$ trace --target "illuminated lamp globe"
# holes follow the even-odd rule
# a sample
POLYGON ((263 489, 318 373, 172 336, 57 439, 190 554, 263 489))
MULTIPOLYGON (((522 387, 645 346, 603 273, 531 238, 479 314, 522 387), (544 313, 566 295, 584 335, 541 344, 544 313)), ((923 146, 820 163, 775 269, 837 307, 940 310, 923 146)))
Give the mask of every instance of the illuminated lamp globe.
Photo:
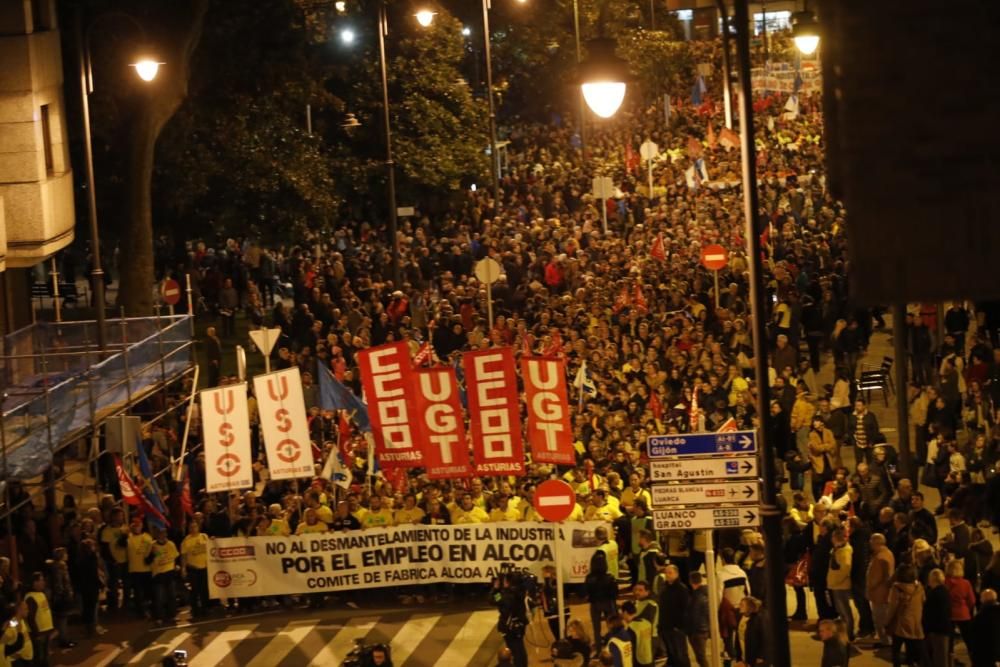
POLYGON ((420 26, 425 28, 430 26, 433 23, 436 12, 427 9, 423 9, 416 12, 415 15, 417 21, 420 26))
POLYGON ((588 56, 579 66, 579 81, 587 105, 598 117, 609 118, 615 114, 624 100, 628 81, 632 78, 626 62, 615 54, 615 40, 607 38, 599 38, 590 41, 587 46, 588 56))
POLYGON ((812 55, 818 47, 820 39, 819 24, 812 12, 808 11, 804 11, 795 13, 792 20, 792 37, 797 49, 804 55, 812 55))
POLYGON ((146 82, 151 82, 156 78, 160 65, 164 64, 151 59, 141 59, 130 66, 134 67, 139 78, 146 82))

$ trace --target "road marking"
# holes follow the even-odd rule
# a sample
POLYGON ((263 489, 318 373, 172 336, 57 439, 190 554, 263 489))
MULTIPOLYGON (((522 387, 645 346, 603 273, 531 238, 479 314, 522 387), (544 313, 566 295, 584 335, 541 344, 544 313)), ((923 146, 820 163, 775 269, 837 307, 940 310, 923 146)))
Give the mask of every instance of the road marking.
POLYGON ((568 496, 547 496, 536 499, 540 506, 563 506, 571 504, 574 500, 568 496))
POLYGON ((436 624, 442 615, 434 615, 411 619, 391 638, 392 656, 394 663, 402 666, 408 658, 436 624))
POLYGON ((316 626, 321 619, 308 619, 294 622, 278 630, 278 634, 259 652, 253 658, 245 667, 272 667, 280 663, 316 626))
POLYGON ((132 665, 157 665, 172 651, 191 636, 191 632, 175 628, 166 631, 157 636, 146 648, 134 656, 127 664, 132 665))
POLYGON ((200 651, 194 657, 189 663, 190 667, 216 667, 226 656, 230 655, 235 647, 249 636, 258 625, 236 625, 220 633, 200 651))
POLYGON ((375 625, 377 618, 341 628, 330 642, 323 645, 322 641, 314 634, 307 637, 300 642, 300 650, 306 655, 313 655, 312 664, 321 665, 339 665, 351 650, 356 639, 363 639, 375 625))
POLYGON ((471 614, 462 628, 458 631, 446 650, 438 659, 435 664, 444 665, 452 665, 467 664, 470 657, 475 654, 478 649, 489 635, 495 629, 497 613, 494 609, 487 611, 477 611, 471 614))

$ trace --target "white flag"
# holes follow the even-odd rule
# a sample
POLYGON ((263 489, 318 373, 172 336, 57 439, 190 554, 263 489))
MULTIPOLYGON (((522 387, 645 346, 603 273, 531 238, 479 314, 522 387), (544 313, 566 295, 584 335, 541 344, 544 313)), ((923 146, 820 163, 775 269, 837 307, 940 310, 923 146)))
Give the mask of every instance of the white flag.
POLYGON ((265 445, 270 476, 274 480, 310 477, 314 474, 313 459, 300 372, 296 367, 254 377, 254 391, 257 399, 261 431, 265 445))
POLYGON ((200 393, 201 410, 206 464, 206 489, 209 493, 253 487, 253 481, 247 394, 247 387, 244 382, 214 389, 204 390, 200 393))
POLYGON ((340 459, 337 448, 333 447, 330 451, 321 473, 321 478, 331 480, 334 484, 346 490, 350 488, 351 478, 349 472, 344 466, 340 459))

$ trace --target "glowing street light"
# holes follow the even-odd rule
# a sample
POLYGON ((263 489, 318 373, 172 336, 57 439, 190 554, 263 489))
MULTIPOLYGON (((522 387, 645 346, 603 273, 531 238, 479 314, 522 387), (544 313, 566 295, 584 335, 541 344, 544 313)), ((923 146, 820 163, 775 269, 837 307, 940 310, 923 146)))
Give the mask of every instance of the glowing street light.
POLYGON ((820 41, 819 24, 814 15, 811 11, 807 11, 797 12, 792 18, 792 34, 794 43, 802 55, 812 55, 816 50, 820 41))
POLYGON ((151 82, 156 78, 160 65, 165 64, 148 58, 143 58, 132 64, 129 65, 134 68, 139 78, 146 82, 151 82))
POLYGON ((461 31, 463 36, 467 37, 471 35, 471 28, 467 26, 463 26, 462 30, 461 31))
POLYGON ((352 45, 355 41, 356 35, 353 29, 349 28, 345 28, 340 31, 340 39, 343 44, 348 45, 352 45))
POLYGON ((425 28, 430 26, 433 23, 436 12, 428 9, 421 9, 415 13, 416 20, 420 26, 425 28))
POLYGON ((626 62, 615 54, 615 39, 599 38, 588 42, 588 56, 579 66, 579 80, 586 103, 595 114, 603 118, 609 118, 615 114, 623 102, 627 87, 627 83, 631 76, 626 62))

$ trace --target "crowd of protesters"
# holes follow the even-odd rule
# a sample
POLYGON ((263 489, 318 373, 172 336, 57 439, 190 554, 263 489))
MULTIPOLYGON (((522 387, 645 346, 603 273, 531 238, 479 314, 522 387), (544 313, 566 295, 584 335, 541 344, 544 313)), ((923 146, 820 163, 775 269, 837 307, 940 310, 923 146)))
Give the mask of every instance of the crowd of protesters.
MULTIPOLYGON (((200 312, 217 320, 205 339, 208 385, 230 382, 221 373, 241 315, 250 327, 280 327, 273 367, 300 367, 317 459, 341 455, 354 475, 347 491, 318 476, 305 487, 269 479, 257 428, 253 428, 256 489, 208 497, 195 426, 187 469, 196 507, 167 530, 138 515, 127 521, 110 474, 99 507, 79 512, 70 496, 57 513, 28 505, 16 516, 19 576, 0 558, 0 594, 17 626, 4 624, 5 658, 45 664, 49 639, 71 646, 70 616, 79 614, 86 634, 102 633, 98 620, 125 608, 163 625, 174 620, 181 599, 197 617, 211 612, 206 571, 209 537, 296 534, 409 524, 537 520, 531 503, 536 482, 557 474, 573 484, 579 502, 572 518, 609 521, 585 586, 591 623, 574 621, 562 650, 619 659, 627 642, 640 665, 665 652, 671 665, 705 664, 709 613, 719 613, 727 653, 745 665, 767 664, 763 625, 768 622, 763 543, 755 531, 718 531, 722 609, 708 609, 703 534, 652 531, 645 444, 647 435, 756 426, 756 407, 738 147, 723 147, 721 109, 710 101, 674 107, 668 127, 662 108, 626 111, 589 134, 585 159, 573 130, 561 117, 513 128, 500 199, 480 188, 445 213, 400 220, 398 283, 392 280, 392 258, 384 226, 358 220, 292 246, 270 247, 250 240, 190 243, 184 256, 161 255, 159 262, 192 273, 200 312), (531 464, 529 476, 430 482, 416 471, 398 481, 369 478, 367 445, 347 416, 321 407, 316 378, 326 369, 360 396, 355 355, 360 349, 402 339, 415 353, 428 341, 441 364, 463 351, 498 345, 564 356, 571 379, 584 361, 597 389, 583 397, 572 423, 579 464, 567 470, 531 464), (487 322, 485 290, 472 269, 485 256, 500 262, 504 273, 492 289, 494 322, 487 322), (713 277, 699 262, 702 247, 721 243, 731 256, 715 295, 713 277), (654 166, 652 193, 633 154, 647 137, 664 151, 654 166), (588 194, 594 172, 612 174, 618 193, 602 203, 588 194), (631 588, 619 606, 618 580, 631 588)), ((950 666, 956 630, 976 666, 998 660, 1000 564, 984 524, 986 488, 995 475, 1000 431, 1000 354, 992 312, 976 327, 976 314, 956 303, 938 324, 936 311, 915 306, 907 317, 907 347, 914 385, 896 389, 908 401, 916 432, 913 470, 905 470, 855 383, 875 328, 883 325, 879 311, 856 307, 848 288, 844 209, 825 188, 819 99, 803 91, 795 108, 777 93, 756 99, 761 207, 757 219, 765 250, 767 342, 772 400, 766 425, 783 473, 785 579, 796 595, 792 621, 815 621, 826 665, 844 665, 857 647, 890 647, 894 661, 950 666)), ((143 446, 159 471, 178 453, 184 414, 179 409, 146 431, 143 446)), ((242 609, 288 602, 251 599, 242 609)))

